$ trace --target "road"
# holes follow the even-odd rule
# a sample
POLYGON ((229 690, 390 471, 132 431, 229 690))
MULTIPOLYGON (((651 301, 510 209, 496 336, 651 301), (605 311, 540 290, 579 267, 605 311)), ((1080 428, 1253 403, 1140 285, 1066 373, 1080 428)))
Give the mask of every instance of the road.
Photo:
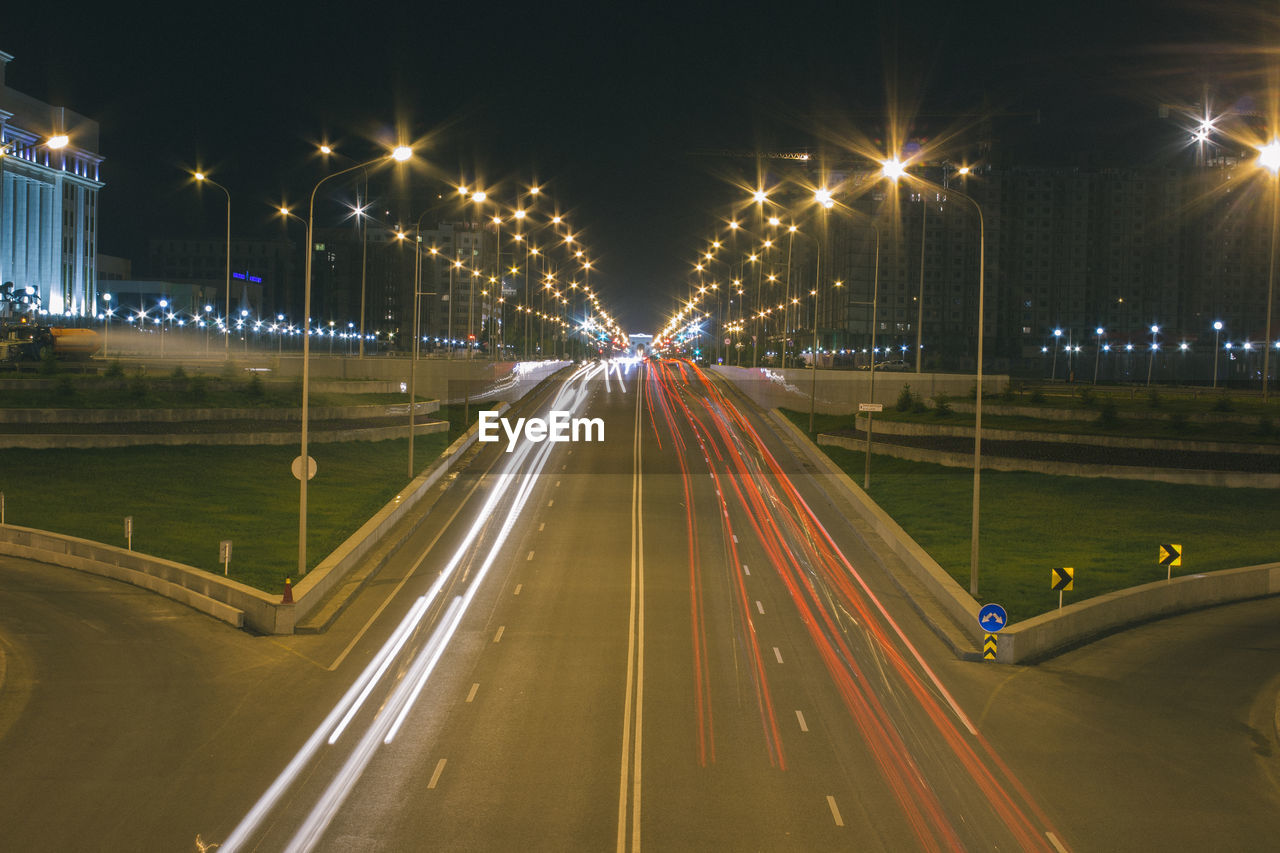
POLYGON ((124 586, 24 564, 0 564, 0 638, 10 663, 0 700, 0 762, 38 770, 36 786, 0 777, 0 848, 66 849, 87 836, 138 849, 189 849, 197 833, 223 850, 766 849, 1169 849, 1192 837, 1233 849, 1262 849, 1280 828, 1276 735, 1262 723, 1280 685, 1276 601, 1237 605, 1135 629, 1032 669, 957 662, 921 623, 827 491, 751 408, 686 365, 592 367, 539 393, 520 414, 567 410, 605 423, 604 442, 487 444, 448 488, 412 539, 325 635, 253 639, 124 586), (1208 819, 1229 804, 1230 826, 1208 819), (49 583, 89 592, 50 595, 49 583), (1212 783, 1212 797, 1193 788, 1197 778, 1212 783), (73 673, 50 683, 41 672, 73 673), (1195 750, 1184 741, 1209 731, 1195 750))

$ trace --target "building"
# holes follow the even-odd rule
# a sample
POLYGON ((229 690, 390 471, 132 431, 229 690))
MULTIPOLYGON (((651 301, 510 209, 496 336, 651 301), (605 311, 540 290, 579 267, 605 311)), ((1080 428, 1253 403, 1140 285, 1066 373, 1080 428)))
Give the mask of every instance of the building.
POLYGON ((99 124, 64 107, 49 105, 5 85, 5 67, 14 57, 0 51, 0 281, 21 292, 29 288, 43 309, 56 315, 83 316, 95 311, 98 216, 99 167, 104 159, 98 154, 99 124))
POLYGON ((195 286, 207 294, 216 294, 210 302, 221 312, 228 308, 234 317, 244 310, 254 317, 267 317, 286 310, 291 303, 288 292, 289 282, 295 278, 292 243, 286 240, 254 240, 232 239, 230 249, 230 300, 226 296, 227 270, 227 245, 225 239, 153 239, 149 241, 145 268, 148 278, 195 286))

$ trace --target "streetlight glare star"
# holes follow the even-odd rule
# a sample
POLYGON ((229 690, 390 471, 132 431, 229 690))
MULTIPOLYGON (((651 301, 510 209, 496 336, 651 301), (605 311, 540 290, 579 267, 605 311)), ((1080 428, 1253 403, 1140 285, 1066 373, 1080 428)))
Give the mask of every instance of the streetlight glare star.
POLYGON ((1268 170, 1275 174, 1280 171, 1280 142, 1273 140, 1273 141, 1259 148, 1258 164, 1268 170))
POLYGON ((392 158, 398 162, 406 162, 412 155, 412 150, 409 146, 401 145, 396 148, 391 154, 392 158))
POLYGON ((895 158, 882 162, 882 175, 893 180, 901 178, 905 173, 905 166, 896 157, 895 158))

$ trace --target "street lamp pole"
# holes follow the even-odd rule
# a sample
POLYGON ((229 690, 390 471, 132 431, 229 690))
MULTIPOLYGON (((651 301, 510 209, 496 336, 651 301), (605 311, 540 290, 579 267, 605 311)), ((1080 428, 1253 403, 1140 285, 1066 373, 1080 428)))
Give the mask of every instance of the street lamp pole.
POLYGON ((226 196, 226 210, 225 283, 224 338, 224 345, 225 357, 229 360, 230 298, 231 264, 230 257, 231 227, 231 203, 229 191, 223 186, 210 178, 202 172, 195 172, 196 181, 209 184, 223 191, 226 196))
MULTIPOLYGON (((296 463, 296 473, 300 482, 299 505, 298 578, 305 576, 307 568, 306 552, 307 540, 307 509, 308 483, 311 473, 308 453, 309 375, 309 362, 311 327, 311 285, 315 197, 320 187, 329 180, 359 169, 385 162, 387 155, 348 168, 322 178, 315 186, 310 196, 307 224, 307 235, 304 280, 303 355, 302 375, 300 455, 296 463)), ((399 162, 405 162, 413 153, 407 146, 399 146, 389 157, 399 162)))
POLYGON ((1216 390, 1218 382, 1219 368, 1218 369, 1219 340, 1220 332, 1223 326, 1222 321, 1216 321, 1213 325, 1215 332, 1214 361, 1213 382, 1212 387, 1216 390))

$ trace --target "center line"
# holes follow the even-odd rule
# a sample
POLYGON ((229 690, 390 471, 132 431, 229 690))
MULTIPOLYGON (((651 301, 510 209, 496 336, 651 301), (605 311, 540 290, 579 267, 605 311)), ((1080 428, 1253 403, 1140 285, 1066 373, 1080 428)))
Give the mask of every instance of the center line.
POLYGON ((827 801, 836 825, 840 827, 844 826, 842 818, 834 797, 830 795, 827 796, 827 801))
POLYGON ((773 650, 778 663, 783 663, 783 657, 779 648, 780 647, 773 647, 773 650))
POLYGON ((764 614, 764 609, 762 604, 758 599, 756 603, 758 612, 761 614, 764 614))
POLYGON ((808 729, 806 721, 802 712, 797 709, 796 714, 799 724, 800 728, 802 732, 808 732, 808 729))
POLYGON ((465 701, 467 703, 472 703, 478 691, 479 683, 474 683, 471 687, 467 697, 465 701))
POLYGON ((430 780, 428 785, 428 789, 434 789, 442 773, 446 763, 447 759, 440 759, 430 780))
POLYGON ((505 626, 500 626, 495 635, 493 639, 493 643, 498 643, 500 640, 505 630, 505 626))

